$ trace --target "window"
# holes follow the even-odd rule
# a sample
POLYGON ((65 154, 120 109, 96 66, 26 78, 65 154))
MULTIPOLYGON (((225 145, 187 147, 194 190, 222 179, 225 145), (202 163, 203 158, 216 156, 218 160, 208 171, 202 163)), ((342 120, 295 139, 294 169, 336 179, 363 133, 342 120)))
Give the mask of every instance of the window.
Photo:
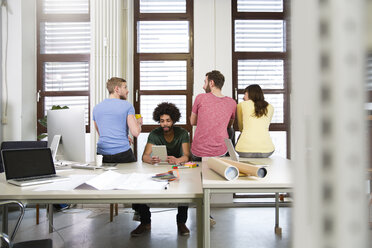
MULTIPOLYGON (((369 145, 371 148, 372 140, 372 53, 367 54, 366 69, 366 86, 367 96, 366 100, 365 109, 367 112, 368 125, 369 137, 369 145)), ((370 163, 369 166, 372 170, 372 153, 369 153, 369 159, 370 163)))
POLYGON ((137 155, 139 158, 142 154, 143 148, 146 143, 148 134, 151 130, 159 125, 152 120, 152 113, 157 104, 165 101, 174 103, 180 109, 181 115, 181 120, 176 124, 191 132, 191 126, 188 119, 191 113, 193 85, 193 40, 192 36, 193 32, 193 0, 134 0, 134 45, 135 49, 134 58, 134 90, 135 100, 134 104, 136 113, 141 113, 143 120, 142 133, 138 138, 137 147, 138 145, 137 155))
MULTIPOLYGON (((38 96, 37 119, 41 119, 53 105, 68 106, 69 108, 78 107, 85 107, 86 129, 88 133, 90 129, 89 102, 90 86, 89 88, 90 60, 90 21, 89 0, 38 0, 38 44, 37 67, 37 84, 38 96)), ((38 134, 45 133, 47 129, 38 123, 37 130, 38 134)))
POLYGON ((251 84, 259 84, 264 92, 265 98, 274 108, 274 114, 270 128, 270 133, 276 148, 276 153, 288 157, 290 156, 289 143, 290 138, 289 133, 289 72, 287 32, 288 33, 287 11, 289 8, 288 1, 284 0, 258 1, 254 0, 238 0, 232 2, 232 37, 233 49, 232 53, 233 75, 233 96, 239 102, 243 101, 244 89, 251 84))

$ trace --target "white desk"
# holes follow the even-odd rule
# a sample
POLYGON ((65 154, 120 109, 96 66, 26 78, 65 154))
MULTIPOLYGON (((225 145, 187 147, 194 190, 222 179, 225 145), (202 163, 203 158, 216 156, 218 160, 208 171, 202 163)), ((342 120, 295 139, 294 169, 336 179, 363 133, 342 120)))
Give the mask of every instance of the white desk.
POLYGON ((203 215, 204 219, 203 223, 204 237, 204 248, 210 248, 210 224, 209 220, 210 212, 210 195, 213 193, 276 193, 275 214, 275 232, 279 234, 281 230, 279 226, 279 202, 278 200, 279 192, 292 192, 291 169, 290 161, 283 158, 275 156, 271 158, 253 159, 244 159, 250 161, 263 163, 269 165, 266 169, 269 172, 265 178, 247 177, 241 177, 233 181, 228 181, 210 169, 209 169, 206 161, 203 161, 202 166, 202 179, 204 195, 204 210, 203 215))
MULTIPOLYGON (((38 186, 19 187, 6 183, 4 173, 1 174, 0 181, 0 200, 19 200, 25 203, 44 203, 48 204, 55 203, 144 203, 195 203, 197 207, 197 219, 198 247, 202 247, 203 238, 202 227, 202 204, 203 194, 201 180, 201 168, 194 168, 192 169, 180 169, 180 180, 172 181, 167 190, 106 190, 102 191, 98 190, 82 190, 60 191, 31 191, 38 186)), ((119 164, 115 171, 121 173, 130 173, 134 172, 143 173, 158 173, 165 172, 171 169, 170 165, 153 166, 145 163, 137 162, 138 163, 119 164)), ((60 175, 81 174, 98 174, 103 173, 103 170, 88 170, 76 169, 72 171, 61 172, 60 175)), ((7 211, 4 207, 3 212, 3 231, 7 229, 7 211)), ((48 216, 52 219, 52 214, 48 216)))

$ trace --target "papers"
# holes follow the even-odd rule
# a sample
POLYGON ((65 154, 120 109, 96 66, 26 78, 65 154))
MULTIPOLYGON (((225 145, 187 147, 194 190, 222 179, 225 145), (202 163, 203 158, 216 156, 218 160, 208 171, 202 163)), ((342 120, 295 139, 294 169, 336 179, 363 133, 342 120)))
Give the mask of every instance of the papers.
POLYGON ((136 173, 126 174, 122 174, 112 171, 108 171, 101 174, 85 182, 85 184, 89 185, 99 190, 110 190, 114 189, 133 190, 149 190, 151 189, 156 190, 163 189, 168 182, 161 182, 153 181, 151 178, 153 174, 144 174, 136 173))
POLYGON ((34 189, 34 191, 66 191, 73 190, 78 186, 82 184, 88 180, 96 176, 94 175, 71 175, 69 176, 70 180, 68 181, 55 182, 53 183, 43 184, 34 189))
POLYGON ((144 174, 138 173, 122 174, 112 171, 108 171, 98 175, 70 175, 70 180, 66 182, 58 182, 47 184, 42 185, 34 189, 34 191, 51 191, 55 190, 62 191, 67 191, 77 189, 86 189, 109 190, 113 190, 117 189, 124 190, 160 190, 164 189, 168 182, 160 182, 152 180, 153 174, 144 174))

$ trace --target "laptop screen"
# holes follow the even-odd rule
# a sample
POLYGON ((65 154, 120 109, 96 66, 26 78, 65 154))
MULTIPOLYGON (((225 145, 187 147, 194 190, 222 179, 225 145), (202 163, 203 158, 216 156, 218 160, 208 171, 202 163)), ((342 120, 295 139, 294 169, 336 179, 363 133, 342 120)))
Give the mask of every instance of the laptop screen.
POLYGON ((52 159, 51 150, 48 148, 37 148, 33 149, 26 149, 6 150, 2 150, 2 155, 6 178, 7 180, 11 179, 24 178, 36 176, 40 176, 49 175, 55 174, 55 169, 54 164, 52 159))

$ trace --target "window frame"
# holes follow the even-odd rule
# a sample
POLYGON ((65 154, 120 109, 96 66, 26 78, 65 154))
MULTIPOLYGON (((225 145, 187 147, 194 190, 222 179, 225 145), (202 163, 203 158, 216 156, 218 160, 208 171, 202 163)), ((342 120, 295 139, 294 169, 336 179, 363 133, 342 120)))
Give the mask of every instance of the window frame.
MULTIPOLYGON (((88 62, 89 65, 88 82, 90 82, 90 71, 91 66, 90 59, 90 54, 41 54, 40 25, 43 22, 90 22, 90 3, 88 0, 89 8, 89 14, 47 14, 43 13, 43 0, 37 0, 37 120, 42 119, 45 115, 45 97, 72 96, 88 96, 88 123, 86 126, 86 133, 90 133, 90 123, 91 125, 90 116, 90 83, 88 85, 88 90, 84 91, 44 91, 44 75, 43 66, 45 62, 88 62)), ((47 132, 47 128, 43 126, 37 121, 37 135, 47 132)))
MULTIPOLYGON (((237 0, 232 0, 232 18, 231 22, 232 28, 232 35, 231 33, 232 41, 232 97, 238 102, 238 94, 244 94, 244 89, 238 89, 238 61, 246 59, 274 59, 272 60, 278 59, 283 60, 283 89, 263 89, 263 94, 283 94, 284 99, 283 106, 283 123, 270 123, 269 131, 286 131, 287 158, 291 158, 290 135, 290 60, 289 62, 290 54, 290 42, 289 35, 290 25, 289 18, 290 14, 289 11, 290 7, 289 4, 290 0, 283 0, 283 12, 238 12, 237 7, 237 0), (283 52, 235 52, 235 20, 284 20, 285 22, 284 30, 285 40, 284 39, 285 48, 283 52)), ((234 129, 239 130, 237 126, 237 120, 234 125, 234 129)))
MULTIPOLYGON (((134 0, 134 28, 133 34, 134 43, 134 80, 133 84, 134 106, 136 113, 140 113, 140 95, 186 95, 186 125, 178 124, 176 125, 188 130, 191 134, 192 128, 188 117, 191 115, 193 88, 193 79, 194 75, 193 62, 194 57, 193 38, 193 0, 186 0, 186 13, 140 13, 140 0, 134 0), (184 21, 189 21, 189 53, 138 53, 137 44, 138 33, 137 30, 137 21, 184 21), (186 90, 140 90, 140 61, 154 61, 156 60, 183 60, 187 62, 186 85, 186 90)), ((142 132, 149 132, 160 125, 142 125, 142 132)), ((137 148, 135 144, 135 152, 136 154, 137 148)))

